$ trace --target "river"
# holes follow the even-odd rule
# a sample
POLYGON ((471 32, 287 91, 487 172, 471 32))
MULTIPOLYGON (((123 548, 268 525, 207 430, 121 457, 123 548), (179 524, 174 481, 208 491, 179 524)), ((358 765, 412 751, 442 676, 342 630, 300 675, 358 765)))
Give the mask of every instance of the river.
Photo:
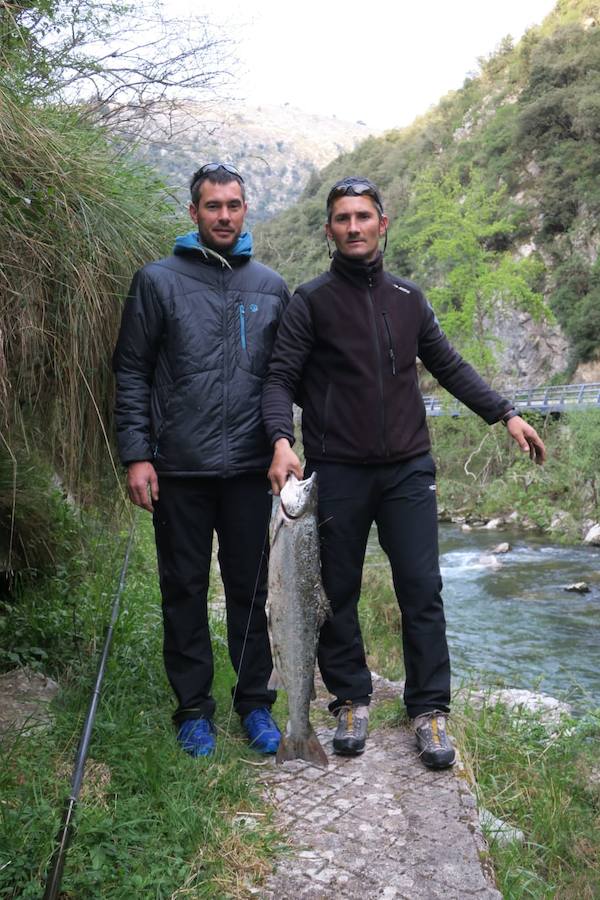
MULTIPOLYGON (((443 591, 454 686, 472 682, 541 691, 570 702, 578 712, 590 706, 600 707, 600 549, 579 545, 574 547, 554 544, 530 534, 506 529, 491 531, 479 528, 465 533, 456 525, 440 524, 440 561, 444 587, 443 591), (566 592, 564 586, 584 580, 591 588, 588 594, 566 592), (490 551, 501 542, 509 542, 509 553, 493 555, 490 551)), ((369 542, 366 565, 381 565, 384 559, 375 532, 369 542)))

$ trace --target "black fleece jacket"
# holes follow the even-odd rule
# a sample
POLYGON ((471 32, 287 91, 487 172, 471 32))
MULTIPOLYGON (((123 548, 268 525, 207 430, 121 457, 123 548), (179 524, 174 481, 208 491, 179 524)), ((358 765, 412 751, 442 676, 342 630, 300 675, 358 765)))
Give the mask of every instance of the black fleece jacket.
POLYGON ((419 389, 416 362, 417 355, 442 386, 490 424, 497 422, 512 405, 491 388, 449 343, 422 291, 413 283, 384 272, 381 254, 371 265, 354 261, 335 253, 330 270, 297 289, 281 321, 263 392, 263 415, 267 434, 272 444, 282 436, 293 442, 292 400, 302 407, 303 444, 307 458, 352 463, 375 464, 405 460, 430 450, 430 442, 423 400, 419 389))

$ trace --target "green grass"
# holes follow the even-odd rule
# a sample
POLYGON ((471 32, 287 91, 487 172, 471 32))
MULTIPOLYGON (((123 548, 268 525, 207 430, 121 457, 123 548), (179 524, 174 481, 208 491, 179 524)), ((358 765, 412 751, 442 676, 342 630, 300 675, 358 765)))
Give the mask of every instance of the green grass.
MULTIPOLYGON (((137 537, 91 741, 84 785, 76 815, 76 830, 68 853, 61 896, 79 900, 188 897, 209 898, 246 896, 246 884, 260 879, 270 867, 268 860, 279 843, 255 780, 256 765, 263 762, 244 741, 238 719, 230 710, 234 675, 227 657, 224 626, 214 623, 218 746, 214 760, 194 760, 182 753, 176 744, 170 716, 175 703, 162 666, 160 605, 150 520, 144 516, 137 537), (259 825, 254 829, 235 822, 240 812, 259 825)), ((113 550, 90 561, 90 574, 76 589, 77 624, 74 629, 51 615, 55 597, 29 594, 18 607, 21 624, 29 611, 37 628, 46 610, 48 630, 63 626, 65 634, 53 633, 56 645, 60 641, 61 661, 48 649, 47 664, 62 673, 60 699, 54 703, 55 727, 34 737, 16 736, 2 744, 3 764, 0 769, 0 897, 5 898, 39 898, 64 802, 69 792, 72 767, 90 697, 125 542, 119 539, 113 550)))
POLYGON ((582 720, 564 719, 554 734, 549 735, 536 714, 515 715, 499 704, 478 710, 466 704, 453 717, 453 729, 477 784, 478 803, 496 816, 524 832, 525 842, 502 845, 492 838, 490 847, 499 887, 506 900, 570 898, 581 900, 593 900, 600 896, 600 783, 598 779, 598 747, 600 736, 600 709, 590 713, 582 720))

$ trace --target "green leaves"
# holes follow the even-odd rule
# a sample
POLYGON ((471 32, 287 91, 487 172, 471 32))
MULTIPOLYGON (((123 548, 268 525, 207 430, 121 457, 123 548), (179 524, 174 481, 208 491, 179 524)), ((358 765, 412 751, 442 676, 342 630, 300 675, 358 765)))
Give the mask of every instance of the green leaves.
POLYGON ((463 172, 460 177, 454 169, 445 173, 437 167, 431 167, 416 179, 408 212, 392 231, 391 247, 407 246, 413 261, 416 280, 424 286, 445 330, 473 361, 489 370, 493 364, 494 354, 489 335, 489 324, 499 303, 529 310, 536 319, 547 313, 542 296, 531 287, 540 265, 531 259, 519 260, 503 248, 510 240, 514 232, 504 187, 490 191, 482 176, 474 170, 463 172))

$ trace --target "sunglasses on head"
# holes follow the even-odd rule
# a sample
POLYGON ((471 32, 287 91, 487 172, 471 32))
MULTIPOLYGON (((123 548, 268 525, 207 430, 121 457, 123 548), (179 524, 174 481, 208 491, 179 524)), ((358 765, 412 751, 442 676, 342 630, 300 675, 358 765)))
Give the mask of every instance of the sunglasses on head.
POLYGON ((241 184, 244 184, 244 179, 236 168, 230 164, 213 162, 205 164, 199 169, 193 182, 190 188, 192 194, 201 180, 208 175, 221 169, 238 179, 241 184))
POLYGON ((205 175, 222 169, 234 176, 238 178, 243 182, 244 180, 240 173, 233 165, 225 163, 208 163, 200 167, 197 173, 197 180, 198 180, 205 175))
POLYGON ((330 211, 334 200, 342 196, 350 195, 357 196, 365 194, 371 197, 380 213, 383 214, 383 205, 377 189, 374 184, 366 180, 354 179, 345 179, 335 184, 331 189, 327 198, 327 210, 330 211))

